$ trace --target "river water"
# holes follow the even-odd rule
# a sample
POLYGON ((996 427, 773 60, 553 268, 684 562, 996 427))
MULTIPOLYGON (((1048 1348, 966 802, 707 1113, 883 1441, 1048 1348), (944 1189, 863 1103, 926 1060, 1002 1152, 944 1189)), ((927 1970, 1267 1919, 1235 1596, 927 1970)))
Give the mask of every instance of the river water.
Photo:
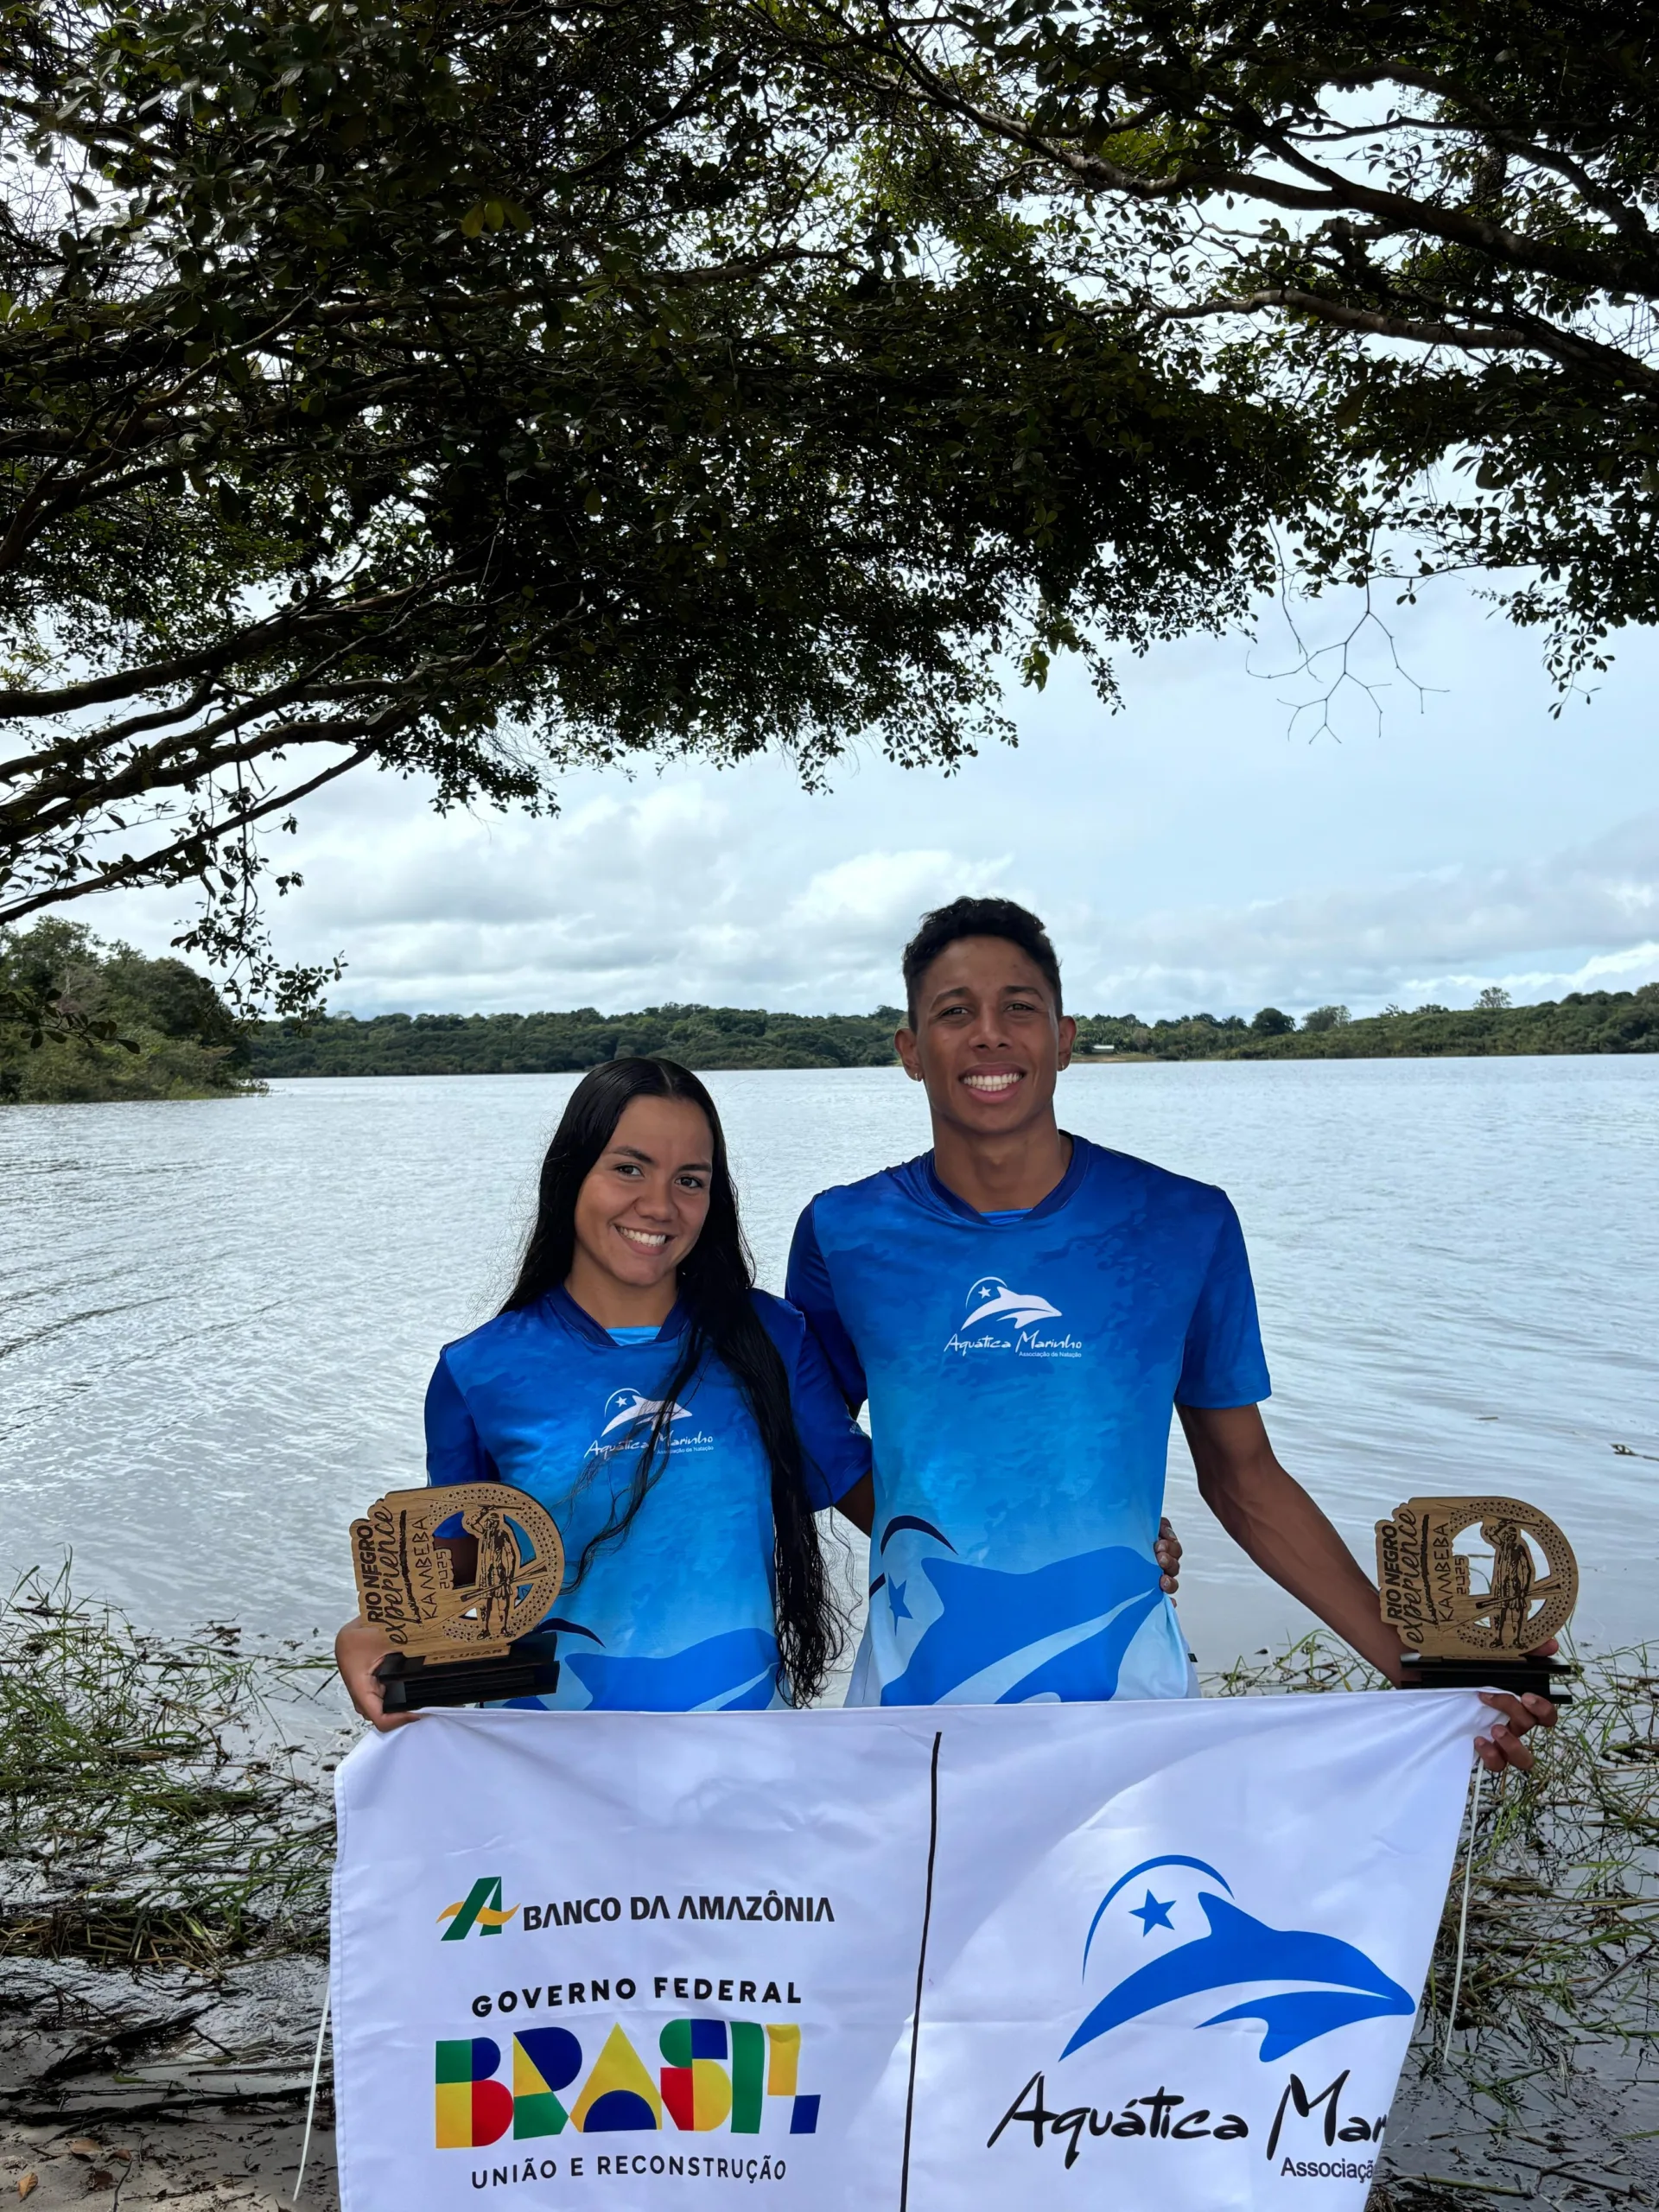
MULTIPOLYGON (((0 1570, 57 1566, 73 1550, 74 1585, 162 1629, 215 1618, 281 1636, 331 1628, 354 1608, 345 1526, 379 1491, 421 1479, 421 1396, 438 1345, 485 1318, 509 1280, 541 1153, 574 1077, 283 1081, 262 1099, 0 1109, 0 1570)), ((1578 1634, 1599 1646, 1659 1632, 1659 1058, 1082 1066, 1063 1079, 1062 1120, 1071 1129, 1228 1187, 1253 1252, 1274 1394, 1268 1415, 1278 1449, 1370 1563, 1372 1522, 1411 1492, 1509 1491, 1545 1508, 1574 1539, 1585 1575, 1578 1634)), ((715 1074, 763 1283, 778 1289, 796 1213, 811 1194, 925 1147, 923 1096, 894 1070, 715 1074)), ((1198 1499, 1177 1433, 1168 1507, 1187 1544, 1182 1617, 1206 1666, 1300 1630, 1305 1618, 1232 1547, 1198 1499)))

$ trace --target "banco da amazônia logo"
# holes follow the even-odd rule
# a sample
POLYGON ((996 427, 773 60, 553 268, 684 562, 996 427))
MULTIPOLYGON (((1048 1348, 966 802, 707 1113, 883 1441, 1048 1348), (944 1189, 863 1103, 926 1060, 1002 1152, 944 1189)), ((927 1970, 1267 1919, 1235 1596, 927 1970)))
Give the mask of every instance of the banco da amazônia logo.
POLYGON ((445 1906, 437 1916, 440 1922, 448 1922, 441 1939, 447 1942, 463 1940, 475 1928, 480 1936, 499 1935, 518 1911, 518 1906, 503 1907, 501 1877, 481 1877, 473 1885, 466 1897, 445 1906))

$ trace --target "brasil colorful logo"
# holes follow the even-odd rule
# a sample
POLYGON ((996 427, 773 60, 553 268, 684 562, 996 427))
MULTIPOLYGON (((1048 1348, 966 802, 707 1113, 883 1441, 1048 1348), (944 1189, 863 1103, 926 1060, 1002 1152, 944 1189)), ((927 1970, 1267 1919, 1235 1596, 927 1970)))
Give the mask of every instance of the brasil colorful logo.
POLYGON ((463 1940, 475 1925, 480 1936, 498 1935, 519 1910, 518 1906, 503 1909, 501 1877, 481 1878, 474 1884, 466 1898, 446 1906, 436 1917, 451 1923, 440 1940, 455 1941, 463 1940))
POLYGON ((658 2042, 664 2063, 654 2078, 620 2025, 614 2025, 569 2105, 562 2099, 583 2074, 583 2052, 576 2035, 563 2027, 526 2028, 512 2037, 511 2087, 499 2077, 504 2054, 495 2039, 482 2037, 439 2041, 435 2047, 435 2143, 440 2149, 486 2147, 511 2131, 515 2141, 557 2135, 568 2126, 585 2134, 663 2131, 666 2116, 678 2131, 704 2133, 728 2126, 731 2134, 760 2134, 769 2099, 788 2112, 791 2135, 815 2133, 821 2098, 798 2091, 802 2031, 798 2024, 678 2018, 664 2025, 658 2042))

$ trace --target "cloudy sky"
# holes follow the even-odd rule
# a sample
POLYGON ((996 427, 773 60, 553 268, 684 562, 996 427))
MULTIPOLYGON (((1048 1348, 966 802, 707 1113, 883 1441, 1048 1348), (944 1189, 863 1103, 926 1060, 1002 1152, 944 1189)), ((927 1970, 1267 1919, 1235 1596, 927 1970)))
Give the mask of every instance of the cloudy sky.
MULTIPOLYGON (((1385 642, 1373 635, 1363 667, 1381 681, 1381 720, 1356 692, 1337 702, 1335 735, 1295 709, 1308 690, 1278 675, 1288 651, 1282 631, 1174 646, 1122 668, 1122 710, 1103 709, 1077 673, 1059 672, 1045 696, 1014 695, 1019 747, 991 750, 950 779, 851 758, 827 796, 803 795, 783 764, 760 761, 733 772, 574 778, 551 823, 486 813, 436 817, 420 786, 362 775, 309 804, 296 844, 306 886, 276 909, 279 950, 294 961, 343 953, 348 973, 329 998, 335 1011, 627 1009, 671 1000, 859 1012, 897 995, 897 952, 919 911, 960 892, 995 888, 1037 906, 1055 935, 1076 1011, 1250 1013, 1262 1005, 1469 1003, 1491 982, 1526 1000, 1659 979, 1659 640, 1627 635, 1590 703, 1572 700, 1556 720, 1536 637, 1516 632, 1474 599, 1451 588, 1395 621, 1395 644, 1421 695, 1393 671, 1385 642)), ((162 950, 176 925, 177 894, 86 901, 79 913, 97 929, 162 950)), ((1349 617, 1314 609, 1310 626, 1333 638, 1349 617)))

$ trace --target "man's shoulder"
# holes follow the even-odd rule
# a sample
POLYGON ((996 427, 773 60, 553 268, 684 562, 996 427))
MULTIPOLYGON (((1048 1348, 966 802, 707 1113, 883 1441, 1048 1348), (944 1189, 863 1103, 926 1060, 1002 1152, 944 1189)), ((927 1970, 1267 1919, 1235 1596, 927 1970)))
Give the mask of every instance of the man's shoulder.
POLYGON ((1086 1204, 1090 1197, 1133 1196, 1155 1217, 1193 1220, 1208 1218, 1217 1222, 1232 1211, 1231 1203, 1224 1189, 1129 1154, 1098 1145, 1087 1139, 1075 1138, 1073 1142, 1084 1151, 1086 1178, 1083 1193, 1086 1204))
POLYGON ((817 1193, 804 1210, 803 1221, 810 1220, 816 1227, 853 1223, 926 1196, 928 1189, 926 1169, 929 1154, 924 1154, 848 1183, 829 1186, 817 1193))

